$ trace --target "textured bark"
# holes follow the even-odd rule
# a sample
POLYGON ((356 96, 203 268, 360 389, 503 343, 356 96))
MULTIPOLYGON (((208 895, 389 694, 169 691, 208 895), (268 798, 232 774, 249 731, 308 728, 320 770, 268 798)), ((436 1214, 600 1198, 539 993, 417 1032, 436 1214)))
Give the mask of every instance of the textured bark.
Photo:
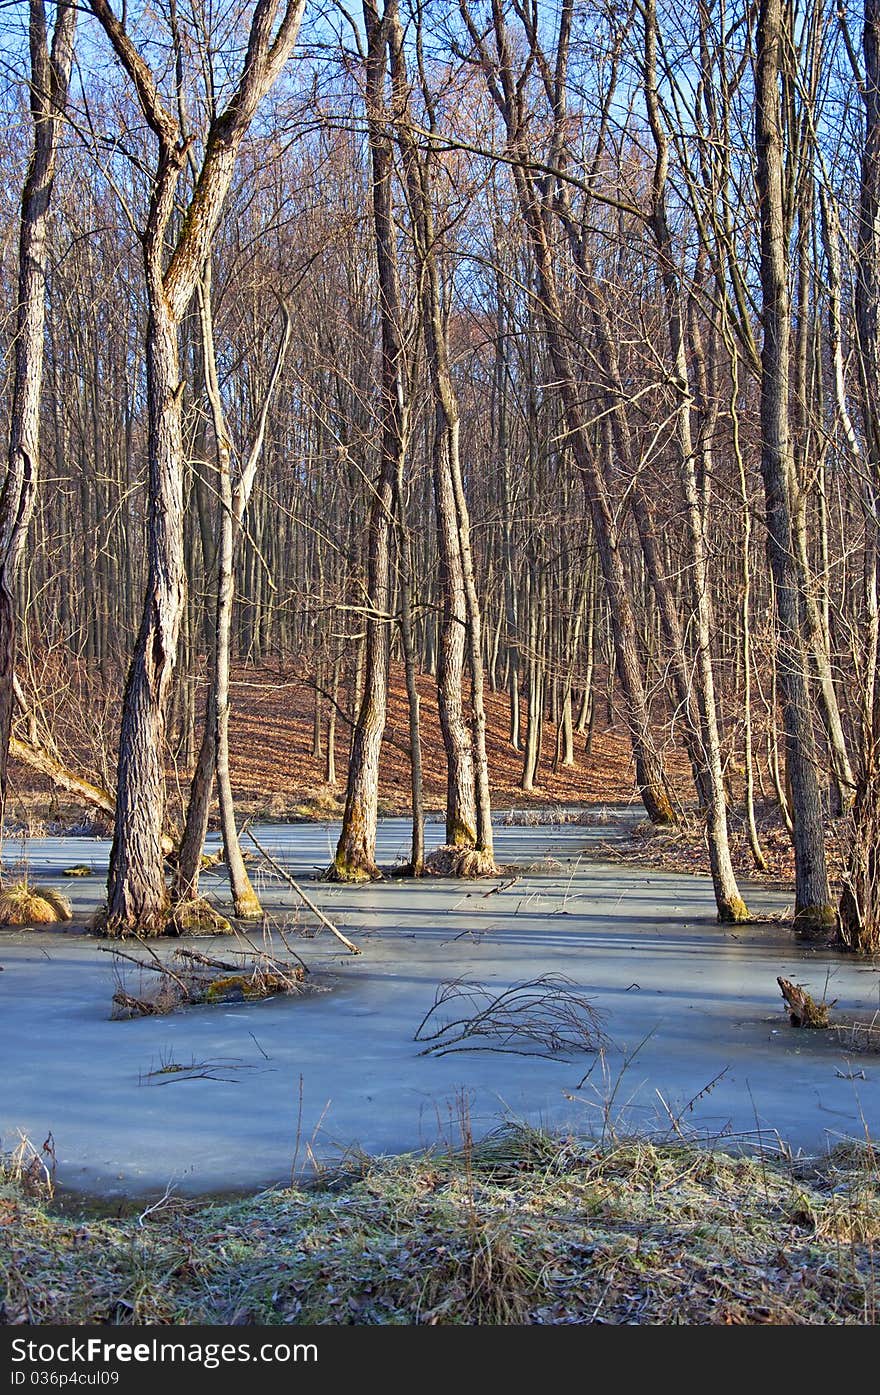
POLYGON ((783 146, 779 85, 784 38, 782 0, 761 0, 757 32, 755 116, 761 235, 760 263, 764 328, 761 381, 762 472, 765 495, 768 559, 774 581, 779 642, 778 680, 782 701, 787 768, 791 784, 795 865, 795 917, 804 928, 822 927, 834 922, 827 875, 822 814, 804 638, 805 610, 796 558, 791 487, 794 475, 789 413, 791 307, 788 280, 789 262, 783 188, 783 146))
POLYGON ((17 298, 15 309, 14 362, 10 410, 8 463, 0 499, 0 844, 6 803, 9 749, 15 700, 14 681, 18 633, 15 586, 36 497, 40 462, 40 406, 43 372, 47 263, 47 228, 60 128, 63 118, 73 53, 76 12, 74 4, 60 0, 50 49, 43 0, 31 0, 29 30, 30 62, 30 107, 33 126, 33 147, 21 198, 17 298))
POLYGON ((352 743, 342 827, 329 877, 336 880, 359 881, 376 877, 375 851, 381 745, 386 723, 390 639, 391 555, 397 489, 406 448, 407 416, 407 386, 392 196, 393 154, 386 121, 384 91, 387 68, 387 28, 371 0, 364 0, 363 11, 368 45, 366 63, 366 105, 372 176, 372 205, 382 339, 382 437, 379 474, 371 495, 367 542, 367 603, 364 687, 352 743))
POLYGON ((397 135, 402 154, 417 257, 421 319, 434 404, 434 437, 432 453, 432 474, 437 523, 441 616, 437 669, 439 715, 447 762, 446 843, 458 847, 476 847, 491 860, 492 846, 482 689, 482 654, 479 607, 476 596, 470 552, 468 515, 461 482, 458 403, 449 366, 430 183, 430 154, 422 156, 413 139, 409 115, 409 96, 403 39, 396 0, 389 0, 387 8, 397 135), (474 730, 470 732, 465 717, 463 693, 465 654, 470 658, 474 730))
POLYGON ((188 147, 180 122, 164 104, 150 68, 106 0, 88 1, 135 89, 145 119, 156 139, 158 152, 147 221, 142 240, 147 298, 148 579, 143 613, 125 690, 118 760, 116 817, 108 883, 108 904, 104 924, 107 934, 162 933, 170 904, 160 849, 165 796, 163 764, 167 705, 177 653, 186 582, 183 552, 183 442, 181 424, 182 391, 178 341, 180 323, 206 262, 234 170, 238 149, 262 98, 277 79, 296 40, 305 0, 288 0, 276 30, 279 0, 259 0, 254 7, 241 78, 227 106, 211 123, 194 190, 167 260, 166 241, 188 147))
POLYGON ((656 245, 668 312, 669 336, 674 372, 674 389, 677 395, 676 429, 682 490, 685 501, 690 546, 692 607, 695 616, 698 700, 701 743, 704 755, 704 782, 707 789, 706 830, 712 880, 719 920, 724 923, 747 921, 748 911, 739 890, 729 848, 724 778, 711 645, 712 620, 702 498, 697 482, 691 422, 692 399, 684 329, 684 305, 666 212, 666 184, 668 165, 668 144, 661 117, 657 83, 657 24, 655 0, 644 0, 644 85, 646 102, 656 153, 652 187, 652 211, 650 226, 656 245))
POLYGON ((184 595, 181 386, 176 323, 153 281, 150 297, 147 334, 148 452, 150 507, 148 526, 149 580, 143 615, 125 689, 117 771, 116 814, 108 884, 107 933, 116 934, 132 928, 143 934, 162 933, 169 904, 161 846, 164 802, 165 715, 175 659, 184 595))

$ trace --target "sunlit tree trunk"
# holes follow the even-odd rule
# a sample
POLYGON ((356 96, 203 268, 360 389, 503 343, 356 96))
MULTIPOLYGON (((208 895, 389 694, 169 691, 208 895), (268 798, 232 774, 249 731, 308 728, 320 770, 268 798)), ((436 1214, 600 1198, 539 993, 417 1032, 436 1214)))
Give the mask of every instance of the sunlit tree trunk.
POLYGON ((40 468, 40 408, 43 374, 47 270, 47 227, 60 130, 64 115, 72 59, 77 10, 72 2, 59 0, 50 49, 43 0, 31 0, 29 28, 30 64, 30 108, 33 125, 33 146, 21 199, 17 296, 15 308, 14 359, 10 413, 8 465, 0 497, 0 843, 6 806, 9 749, 15 700, 14 685, 18 630, 15 595, 15 585, 34 508, 40 468))
POLYGON ((393 151, 385 120, 384 88, 387 70, 387 31, 372 0, 364 0, 363 8, 368 47, 366 61, 366 101, 372 175, 372 206, 377 264, 382 342, 382 435, 379 474, 370 501, 367 542, 367 604, 364 685, 352 743, 342 826, 329 876, 335 880, 362 881, 379 875, 375 862, 380 754, 386 720, 391 622, 391 552, 395 529, 396 495, 406 447, 407 386, 392 193, 393 151))
POLYGON ((118 758, 116 814, 103 928, 110 935, 161 933, 165 928, 170 899, 165 879, 161 838, 165 804, 164 765, 166 716, 185 596, 182 403, 183 392, 178 343, 180 324, 205 263, 233 175, 239 147, 260 102, 279 75, 296 40, 305 0, 289 0, 277 25, 279 0, 258 0, 253 9, 247 50, 240 79, 227 107, 212 119, 193 193, 168 256, 169 228, 188 151, 186 132, 162 98, 153 72, 106 0, 88 1, 135 89, 146 122, 156 139, 158 150, 146 225, 142 238, 147 307, 148 580, 142 616, 124 694, 118 758))
POLYGON ((779 640, 778 679, 782 702, 788 775, 791 783, 796 886, 795 919, 805 930, 833 926, 836 918, 830 901, 805 642, 805 613, 796 560, 792 510, 793 459, 789 415, 791 306, 788 281, 789 261, 783 178, 783 139, 779 86, 784 44, 792 42, 784 27, 782 0, 761 0, 757 31, 755 120, 761 240, 760 265, 764 330, 761 387, 762 472, 765 492, 768 558, 775 585, 779 640))

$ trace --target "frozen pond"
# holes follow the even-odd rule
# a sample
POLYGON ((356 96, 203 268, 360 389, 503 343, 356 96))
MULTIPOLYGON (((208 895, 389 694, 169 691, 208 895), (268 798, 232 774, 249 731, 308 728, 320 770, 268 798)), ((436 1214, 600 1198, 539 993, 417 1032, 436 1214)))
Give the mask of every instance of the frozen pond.
MULTIPOLYGON (((777 925, 719 928, 708 880, 586 861, 578 854, 614 834, 614 828, 571 826, 497 829, 497 860, 518 865, 520 874, 477 883, 392 881, 357 889, 310 882, 309 894, 364 951, 354 959, 325 931, 295 945, 333 991, 312 998, 188 1009, 171 1016, 110 1022, 114 961, 80 927, 102 896, 109 845, 94 839, 33 839, 24 848, 32 881, 64 887, 81 922, 67 932, 0 930, 1 1148, 10 1152, 23 1132, 38 1146, 51 1130, 62 1184, 110 1195, 161 1191, 170 1181, 180 1191, 211 1192, 284 1182, 354 1148, 384 1154, 459 1141, 464 1121, 478 1137, 509 1118, 587 1133, 679 1130, 724 1143, 763 1138, 815 1153, 844 1138, 880 1133, 880 1058, 848 1053, 825 1034, 790 1029, 775 982, 779 974, 838 999, 837 1012, 877 1010, 880 979, 876 966, 801 945, 777 925), (610 1044, 604 1055, 547 1059, 487 1051, 424 1057, 412 1038, 440 983, 463 976, 497 989, 547 973, 568 975, 603 1011, 610 1044), (206 1065, 198 1078, 148 1074, 164 1065, 206 1065), (61 877, 64 866, 91 865, 96 875, 76 881, 61 877)), ((301 879, 327 865, 337 830, 318 824, 257 828, 259 839, 301 879)), ((390 863, 408 852, 408 825, 391 819, 380 827, 379 860, 390 863)), ((257 883, 267 909, 294 914, 294 893, 274 878, 257 883)), ((753 912, 784 909, 788 895, 753 886, 747 896, 753 912)), ((204 891, 223 910, 227 883, 217 874, 204 877, 204 891)), ((429 842, 440 842, 442 826, 429 825, 429 842)), ((7 867, 16 847, 6 841, 7 867)))

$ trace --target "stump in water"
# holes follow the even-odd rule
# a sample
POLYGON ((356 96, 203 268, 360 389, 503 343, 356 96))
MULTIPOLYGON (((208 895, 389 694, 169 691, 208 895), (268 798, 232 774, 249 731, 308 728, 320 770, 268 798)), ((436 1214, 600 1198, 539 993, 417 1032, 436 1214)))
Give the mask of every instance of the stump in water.
POLYGON ((817 1003, 803 987, 778 976, 777 981, 788 1009, 791 1026, 823 1029, 829 1026, 829 1009, 833 1004, 817 1003))

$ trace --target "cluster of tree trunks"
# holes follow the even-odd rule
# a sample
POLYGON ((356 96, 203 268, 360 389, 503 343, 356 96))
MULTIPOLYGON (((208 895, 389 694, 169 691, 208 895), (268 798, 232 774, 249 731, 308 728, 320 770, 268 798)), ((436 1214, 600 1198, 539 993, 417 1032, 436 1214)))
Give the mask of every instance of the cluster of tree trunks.
POLYGON ((672 825, 692 800, 703 817, 719 920, 747 919, 729 845, 731 802, 741 801, 752 861, 763 866, 755 785, 788 826, 795 856, 795 923, 864 951, 878 945, 878 549, 880 310, 880 5, 866 0, 860 52, 843 12, 766 0, 727 19, 708 4, 686 22, 692 82, 676 69, 677 30, 663 4, 645 0, 626 16, 597 7, 589 31, 603 62, 586 62, 582 7, 460 0, 437 61, 434 6, 365 0, 334 48, 321 30, 315 57, 345 122, 301 121, 302 110, 325 112, 293 54, 305 0, 243 0, 228 11, 226 34, 202 34, 173 2, 133 19, 104 0, 83 7, 121 70, 114 97, 137 138, 105 165, 97 135, 91 194, 58 156, 64 129, 87 141, 93 110, 114 119, 89 90, 88 122, 69 110, 76 7, 57 0, 51 39, 44 0, 29 0, 30 159, 22 191, 6 473, 0 497, 0 815, 5 807, 9 752, 114 819, 106 926, 110 934, 162 932, 173 904, 194 899, 215 787, 237 916, 262 914, 239 847, 230 766, 231 662, 281 653, 310 666, 314 690, 313 754, 335 784, 338 718, 350 736, 342 828, 328 877, 352 882, 376 877, 377 812, 393 659, 404 668, 413 818, 410 871, 425 867, 418 669, 435 675, 447 781, 446 846, 470 871, 494 868, 486 720, 487 687, 510 694, 510 745, 522 755, 522 789, 539 788, 549 725, 556 772, 588 753, 598 721, 624 719, 638 790, 651 821, 672 825), (76 649, 97 685, 125 670, 113 792, 78 775, 54 742, 32 655, 76 649), (165 773, 170 753, 192 770, 187 815, 169 885, 165 773), (851 65, 854 98, 841 97, 840 139, 858 140, 858 158, 839 170, 829 146, 831 73, 839 59, 851 65), (131 225, 128 304, 100 281, 114 244, 113 222, 131 225), (825 821, 837 815, 849 857, 839 908, 829 887, 825 821), (692 789, 673 788, 665 747, 669 727, 687 755, 692 789), (62 170, 59 256, 48 255, 57 169, 62 170), (39 491, 41 443, 59 488, 39 491), (153 65, 157 36, 174 61, 153 65), (263 101, 288 70, 273 111, 263 101), (57 565, 73 554, 78 584, 57 565), (206 678, 199 733, 198 677, 206 678), (281 304, 281 344, 270 327, 281 304))

